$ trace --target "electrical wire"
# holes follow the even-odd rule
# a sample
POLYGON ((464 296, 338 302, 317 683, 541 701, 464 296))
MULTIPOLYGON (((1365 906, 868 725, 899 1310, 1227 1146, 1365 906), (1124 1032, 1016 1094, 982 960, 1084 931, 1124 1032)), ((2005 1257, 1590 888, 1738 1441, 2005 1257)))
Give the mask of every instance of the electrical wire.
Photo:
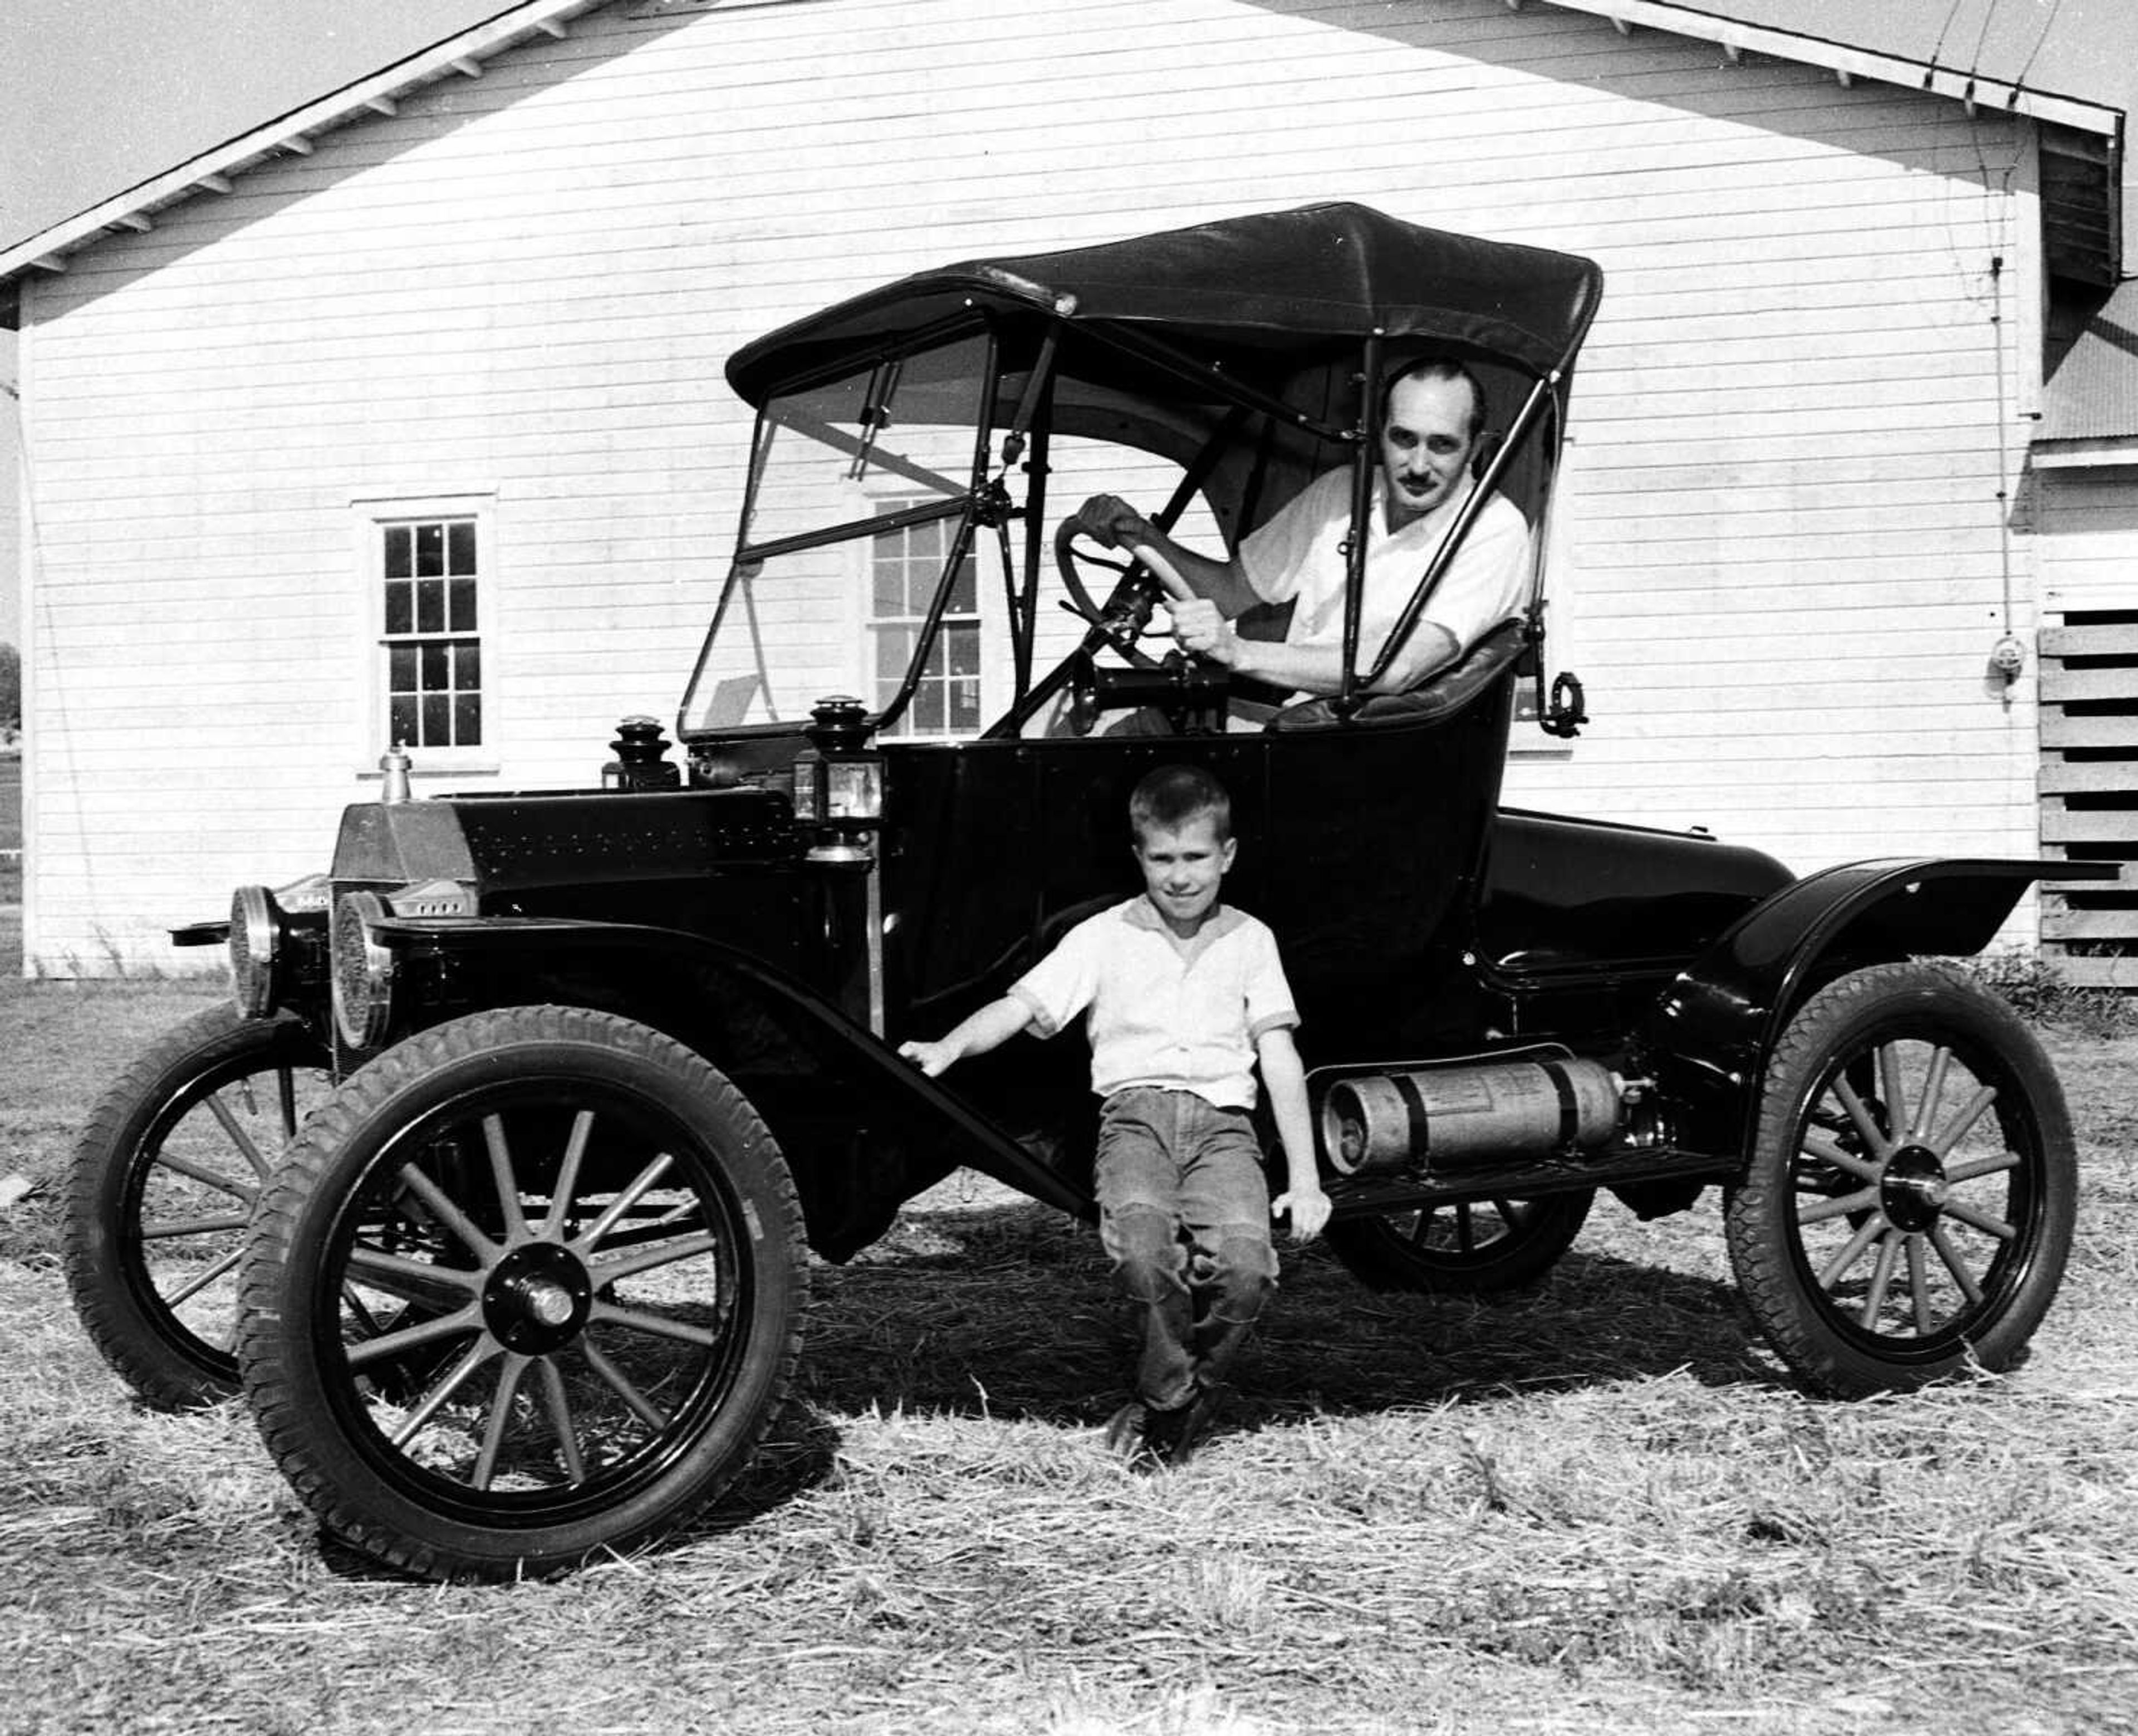
POLYGON ((1970 80, 1978 76, 1980 69, 1983 52, 1991 25, 1998 12, 2000 0, 1986 0, 1980 25, 1967 70, 1970 80))
POLYGON ((1940 62, 1946 38, 1965 0, 1951 0, 1945 18, 1930 56, 1929 66, 1931 72, 1934 74, 1940 62))
POLYGON ((2033 48, 2013 81, 2015 91, 2024 86, 2034 64, 2053 28, 2064 0, 2050 0, 2047 14, 2033 48))

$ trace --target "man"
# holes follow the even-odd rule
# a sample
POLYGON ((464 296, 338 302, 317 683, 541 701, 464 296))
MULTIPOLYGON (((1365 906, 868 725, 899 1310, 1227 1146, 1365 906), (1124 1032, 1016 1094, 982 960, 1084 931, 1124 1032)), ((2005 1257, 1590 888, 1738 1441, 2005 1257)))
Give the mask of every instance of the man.
MULTIPOLYGON (((1183 547, 1116 496, 1101 495, 1087 501, 1078 514, 1092 536, 1106 546, 1156 550, 1198 595, 1171 604, 1176 638, 1184 649, 1303 699, 1340 690, 1345 558, 1341 546, 1350 533, 1351 471, 1342 466, 1317 479, 1242 543, 1233 558, 1222 562, 1183 547), (1296 607, 1281 642, 1240 637, 1233 619, 1254 604, 1291 600, 1296 607)), ((1486 411, 1477 378, 1457 362, 1428 359, 1403 368, 1388 385, 1378 436, 1381 468, 1370 513, 1358 654, 1359 669, 1371 667, 1440 542, 1476 487, 1470 473, 1486 411)), ((1521 613, 1530 571, 1528 527, 1519 510, 1496 492, 1484 501, 1464 543, 1404 643, 1371 692, 1400 692, 1453 662, 1495 626, 1521 613)))

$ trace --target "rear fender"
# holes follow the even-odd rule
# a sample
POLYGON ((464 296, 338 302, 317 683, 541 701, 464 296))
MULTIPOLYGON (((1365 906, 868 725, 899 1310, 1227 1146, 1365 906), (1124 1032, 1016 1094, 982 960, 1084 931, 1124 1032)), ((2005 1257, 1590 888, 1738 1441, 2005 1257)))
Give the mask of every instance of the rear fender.
MULTIPOLYGON (((967 1164, 1042 1202, 1083 1218, 1092 1215, 1092 1202, 940 1083, 927 1078, 882 1041, 813 990, 743 951, 704 936, 650 926, 546 918, 406 919, 373 922, 370 931, 378 942, 397 951, 452 960, 481 973, 486 957, 513 973, 547 969, 565 976, 600 963, 597 975, 607 982, 671 987, 710 978, 759 998, 787 1027, 800 1029, 812 1046, 830 1052, 928 1132, 948 1162, 967 1164)), ((630 1013, 629 1007, 611 1003, 608 1009, 630 1013)))
POLYGON ((1637 1036, 1638 1051, 1678 1113, 1678 1143, 1691 1148, 1745 1156, 1751 1148, 1767 1061, 1789 1020, 1815 990, 1846 969, 1919 955, 1975 953, 1991 939, 2029 885, 2045 878, 2091 877, 2094 865, 1973 859, 1887 859, 1846 865, 1806 876, 1768 897, 1736 922, 1677 976, 1644 1020, 1637 1036))

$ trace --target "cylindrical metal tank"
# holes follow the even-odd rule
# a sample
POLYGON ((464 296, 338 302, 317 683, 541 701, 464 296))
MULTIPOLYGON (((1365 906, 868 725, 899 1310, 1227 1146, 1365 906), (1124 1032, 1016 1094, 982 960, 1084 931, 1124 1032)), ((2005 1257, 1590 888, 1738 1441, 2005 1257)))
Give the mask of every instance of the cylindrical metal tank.
POLYGON ((1467 1062, 1347 1078, 1330 1086, 1321 1115, 1324 1144, 1332 1166, 1343 1173, 1472 1168, 1506 1158, 1599 1146, 1610 1140, 1620 1126, 1622 1081, 1601 1063, 1569 1056, 1467 1062))

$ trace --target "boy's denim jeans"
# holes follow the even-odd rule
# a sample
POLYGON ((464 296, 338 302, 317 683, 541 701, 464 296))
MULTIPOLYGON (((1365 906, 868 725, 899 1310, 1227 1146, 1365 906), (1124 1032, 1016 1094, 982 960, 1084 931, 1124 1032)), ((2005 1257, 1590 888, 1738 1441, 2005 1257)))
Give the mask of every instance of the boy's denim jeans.
POLYGON ((1191 1091, 1135 1086, 1114 1094, 1102 1105, 1096 1173, 1102 1243, 1115 1262, 1120 1285, 1134 1304, 1142 1336, 1135 1384, 1137 1397, 1153 1408, 1174 1409, 1218 1381, 1257 1317, 1276 1277, 1277 1262, 1270 1233, 1270 1202, 1259 1145, 1247 1110, 1218 1108, 1191 1091))

